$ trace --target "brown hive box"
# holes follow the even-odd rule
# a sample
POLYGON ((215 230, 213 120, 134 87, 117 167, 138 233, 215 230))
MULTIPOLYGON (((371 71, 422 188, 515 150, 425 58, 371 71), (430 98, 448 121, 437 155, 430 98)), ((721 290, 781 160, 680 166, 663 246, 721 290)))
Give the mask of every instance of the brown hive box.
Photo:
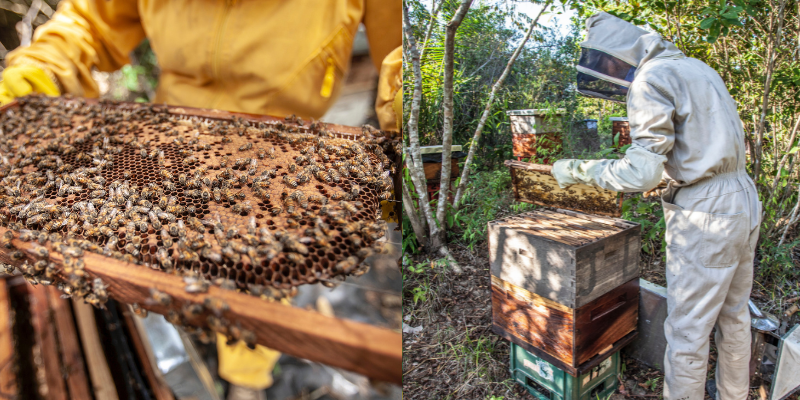
POLYGON ((601 355, 632 340, 637 322, 638 298, 638 266, 640 243, 640 225, 622 220, 593 216, 565 210, 552 211, 536 211, 489 223, 489 240, 492 280, 493 329, 497 333, 571 373, 576 373, 586 368, 601 355))

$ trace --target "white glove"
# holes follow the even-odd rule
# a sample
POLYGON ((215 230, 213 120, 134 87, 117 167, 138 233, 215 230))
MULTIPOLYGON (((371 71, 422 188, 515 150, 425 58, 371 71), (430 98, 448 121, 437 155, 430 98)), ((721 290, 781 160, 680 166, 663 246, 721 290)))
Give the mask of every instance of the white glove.
POLYGON ((561 189, 564 189, 579 182, 574 177, 572 172, 574 168, 574 164, 580 160, 568 159, 564 159, 555 162, 552 167, 551 173, 558 183, 561 189))

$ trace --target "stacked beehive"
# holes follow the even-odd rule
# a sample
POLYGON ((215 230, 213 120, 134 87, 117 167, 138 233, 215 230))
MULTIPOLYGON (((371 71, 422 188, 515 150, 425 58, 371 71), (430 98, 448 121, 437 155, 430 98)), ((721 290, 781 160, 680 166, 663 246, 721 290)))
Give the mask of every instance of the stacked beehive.
MULTIPOLYGON (((512 373, 518 381, 532 390, 527 381, 532 381, 547 387, 545 378, 552 375, 540 373, 544 369, 556 369, 571 375, 576 383, 585 382, 577 399, 597 388, 588 382, 606 385, 605 380, 592 378, 598 367, 634 338, 638 313, 640 225, 626 221, 563 210, 551 211, 541 210, 488 223, 492 282, 493 330, 512 342, 512 354, 520 346, 539 362, 534 370, 512 360, 512 373)), ((548 387, 551 392, 556 388, 548 387)))

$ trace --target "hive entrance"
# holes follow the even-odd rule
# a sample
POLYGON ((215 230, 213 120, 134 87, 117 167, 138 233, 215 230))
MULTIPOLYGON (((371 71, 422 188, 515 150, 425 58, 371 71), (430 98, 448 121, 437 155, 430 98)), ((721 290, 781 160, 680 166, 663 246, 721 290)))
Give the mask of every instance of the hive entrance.
MULTIPOLYGON (((93 103, 75 99, 27 97, 3 114, 0 148, 4 157, 0 172, 4 189, 0 211, 4 225, 56 252, 67 250, 65 265, 76 247, 166 271, 194 271, 209 280, 221 278, 235 282, 239 288, 272 287, 286 289, 305 283, 327 281, 363 271, 362 261, 373 252, 374 242, 384 234, 385 224, 378 219, 381 200, 388 199, 393 185, 389 173, 391 162, 383 151, 387 143, 367 129, 360 136, 331 131, 326 124, 308 124, 296 119, 262 122, 238 118, 218 120, 180 114, 180 109, 131 104, 93 103)), ((22 271, 46 281, 50 277, 40 268, 26 265, 22 271)))

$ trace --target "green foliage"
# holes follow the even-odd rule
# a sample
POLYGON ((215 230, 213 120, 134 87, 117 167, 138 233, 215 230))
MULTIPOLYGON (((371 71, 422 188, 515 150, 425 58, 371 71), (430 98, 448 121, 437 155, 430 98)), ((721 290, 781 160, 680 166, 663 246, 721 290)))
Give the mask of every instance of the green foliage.
MULTIPOLYGON (((578 109, 576 93, 574 89, 575 64, 579 53, 577 42, 578 29, 573 29, 570 35, 562 37, 554 30, 549 30, 539 26, 513 66, 502 88, 498 91, 477 148, 475 160, 477 170, 490 170, 496 168, 512 156, 511 133, 508 117, 504 114, 506 110, 535 108, 567 108, 574 111, 578 109)), ((469 146, 473 135, 483 112, 493 85, 498 79, 531 20, 528 16, 517 12, 512 3, 496 0, 472 5, 456 35, 454 91, 454 143, 469 146)), ((433 31, 421 63, 423 92, 419 125, 422 145, 440 144, 443 120, 442 97, 444 28, 458 5, 457 1, 447 0, 435 21, 433 31)), ((430 10, 419 0, 409 0, 410 14, 416 38, 421 45, 430 19, 430 10)), ((412 82, 405 80, 405 110, 410 110, 412 82)), ((571 122, 585 118, 581 113, 569 112, 564 126, 571 126, 571 122)), ((405 76, 412 76, 410 63, 406 63, 405 76)))
POLYGON ((645 386, 647 386, 650 391, 655 391, 658 383, 661 378, 659 377, 655 377, 650 379, 645 382, 645 386))
POLYGON ((639 195, 635 195, 623 201, 622 210, 622 218, 640 224, 641 228, 642 249, 645 253, 652 254, 656 250, 660 251, 662 255, 666 253, 666 243, 664 234, 665 230, 665 223, 664 214, 660 202, 656 201, 649 201, 643 198, 639 195))
POLYGON ((427 294, 429 290, 429 287, 425 286, 416 286, 418 287, 414 287, 411 291, 413 297, 413 301, 415 305, 420 301, 425 302, 427 299, 427 294))
MULTIPOLYGON (((461 209, 455 214, 453 228, 447 232, 451 239, 461 240, 471 250, 480 242, 485 240, 489 221, 497 219, 497 214, 512 201, 511 178, 506 168, 489 172, 480 172, 473 176, 463 197, 461 209)), ((521 210, 527 209, 529 205, 519 206, 521 210)))

